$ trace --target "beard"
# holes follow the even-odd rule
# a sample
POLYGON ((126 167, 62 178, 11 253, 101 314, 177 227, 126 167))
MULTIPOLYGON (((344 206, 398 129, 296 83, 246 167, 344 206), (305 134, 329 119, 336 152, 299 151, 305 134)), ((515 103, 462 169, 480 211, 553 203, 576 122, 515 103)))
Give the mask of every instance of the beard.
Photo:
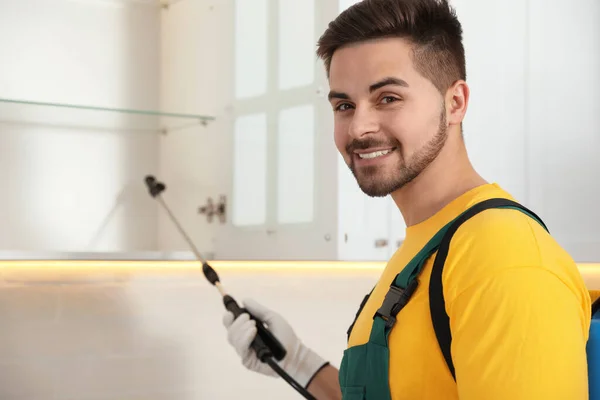
POLYGON ((445 108, 442 108, 438 130, 434 137, 420 149, 408 160, 402 156, 401 145, 397 140, 382 142, 381 140, 369 139, 351 142, 346 149, 347 153, 352 155, 354 150, 378 147, 393 147, 395 152, 399 157, 397 165, 392 168, 380 166, 366 166, 357 170, 353 156, 349 165, 348 165, 360 188, 365 194, 371 197, 384 197, 400 189, 418 177, 437 157, 441 151, 447 139, 446 117, 444 112, 445 108))

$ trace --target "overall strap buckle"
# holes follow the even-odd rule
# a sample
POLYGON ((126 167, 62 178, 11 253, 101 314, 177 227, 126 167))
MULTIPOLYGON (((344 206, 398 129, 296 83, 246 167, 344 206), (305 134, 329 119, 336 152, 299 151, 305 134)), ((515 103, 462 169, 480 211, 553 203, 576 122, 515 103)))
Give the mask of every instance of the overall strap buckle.
POLYGON ((404 308, 418 287, 418 279, 413 279, 406 289, 401 288, 392 284, 384 299, 382 306, 377 311, 373 317, 380 317, 386 321, 385 325, 387 329, 391 329, 395 323, 397 314, 404 308))

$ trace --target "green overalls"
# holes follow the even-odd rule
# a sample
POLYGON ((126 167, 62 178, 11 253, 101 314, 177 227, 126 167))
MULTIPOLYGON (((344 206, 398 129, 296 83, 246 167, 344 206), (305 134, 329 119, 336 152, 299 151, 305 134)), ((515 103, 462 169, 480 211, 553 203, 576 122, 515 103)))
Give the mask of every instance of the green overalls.
MULTIPOLYGON (((391 400, 389 385, 389 358, 388 337, 395 323, 397 314, 404 308, 417 288, 419 276, 427 260, 437 251, 430 284, 430 300, 434 326, 440 347, 453 376, 454 372, 450 354, 450 334, 448 318, 445 312, 441 280, 443 264, 447 255, 451 237, 462 223, 479 212, 491 208, 509 208, 521 211, 538 221, 546 228, 542 221, 533 213, 517 203, 503 199, 490 199, 474 205, 442 228, 432 238, 394 279, 382 305, 374 315, 370 337, 366 344, 355 346, 345 350, 339 373, 339 378, 343 400, 391 400), (446 320, 436 317, 442 312, 446 320), (431 297, 432 293, 438 293, 436 298, 431 297)), ((368 298, 368 294, 360 307, 357 318, 368 298)), ((349 335, 353 325, 349 328, 349 335)))

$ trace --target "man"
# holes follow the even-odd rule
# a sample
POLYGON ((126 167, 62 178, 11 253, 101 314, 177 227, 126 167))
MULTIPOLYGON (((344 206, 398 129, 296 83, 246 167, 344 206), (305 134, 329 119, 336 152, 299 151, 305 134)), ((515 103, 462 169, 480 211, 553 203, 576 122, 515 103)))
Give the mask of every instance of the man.
MULTIPOLYGON (((494 208, 483 211, 463 223, 453 235, 443 271, 443 295, 452 338, 451 357, 455 370, 455 380, 440 349, 432 323, 428 290, 435 256, 427 258, 419 276, 419 285, 397 319, 388 336, 379 347, 373 345, 374 317, 396 277, 439 230, 474 205, 492 198, 511 199, 510 195, 496 184, 488 184, 471 166, 462 136, 462 123, 469 101, 461 26, 446 0, 364 0, 337 16, 319 40, 318 55, 324 60, 330 84, 329 99, 334 113, 336 145, 362 189, 368 196, 392 196, 406 223, 406 240, 389 262, 352 328, 341 372, 303 345, 282 317, 251 300, 245 306, 268 323, 290 352, 280 365, 318 399, 349 399, 437 400, 444 399, 478 400, 588 399, 586 347, 590 322, 590 297, 575 263, 535 219, 518 210, 494 208), (380 361, 357 364, 353 355, 370 356, 381 350, 380 361)), ((267 366, 261 365, 247 348, 257 332, 247 314, 234 321, 230 313, 223 318, 231 342, 249 369, 274 375, 267 366)))

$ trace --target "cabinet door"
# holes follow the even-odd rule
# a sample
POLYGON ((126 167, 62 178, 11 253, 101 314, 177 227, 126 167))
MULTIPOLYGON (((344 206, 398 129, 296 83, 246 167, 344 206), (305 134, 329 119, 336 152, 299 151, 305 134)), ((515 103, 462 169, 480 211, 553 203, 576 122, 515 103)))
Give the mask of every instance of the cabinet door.
POLYGON ((404 240, 406 235, 406 225, 400 211, 391 197, 388 197, 388 207, 389 231, 389 235, 388 258, 392 256, 396 251, 400 247, 404 240))
POLYGON ((389 196, 384 198, 373 198, 366 195, 359 188, 354 177, 340 155, 339 158, 338 175, 338 191, 339 195, 338 204, 339 231, 338 246, 339 258, 343 260, 374 260, 383 261, 388 259, 390 244, 390 203, 389 196))
POLYGON ((528 129, 531 144, 530 153, 532 205, 548 226, 552 234, 578 262, 597 262, 600 258, 600 209, 598 205, 600 194, 600 159, 597 154, 600 147, 600 26, 600 3, 596 0, 573 0, 566 9, 563 2, 553 0, 530 0, 529 72, 528 85, 530 115, 528 129))
POLYGON ((527 77, 527 49, 528 3, 522 0, 484 1, 454 0, 453 4, 463 27, 467 69, 467 79, 470 89, 470 100, 463 126, 464 137, 471 161, 480 174, 488 181, 497 183, 522 202, 529 203, 527 188, 530 184, 528 169, 528 146, 527 128, 528 108, 526 87, 527 77))
POLYGON ((223 174, 223 188, 228 200, 229 217, 226 223, 218 228, 215 246, 216 259, 333 259, 336 251, 335 212, 335 152, 329 132, 324 132, 330 110, 318 88, 324 87, 323 64, 315 62, 314 45, 320 30, 318 0, 237 0, 235 6, 232 28, 234 32, 232 43, 234 59, 232 106, 226 134, 231 136, 231 151, 222 157, 231 168, 223 174))

